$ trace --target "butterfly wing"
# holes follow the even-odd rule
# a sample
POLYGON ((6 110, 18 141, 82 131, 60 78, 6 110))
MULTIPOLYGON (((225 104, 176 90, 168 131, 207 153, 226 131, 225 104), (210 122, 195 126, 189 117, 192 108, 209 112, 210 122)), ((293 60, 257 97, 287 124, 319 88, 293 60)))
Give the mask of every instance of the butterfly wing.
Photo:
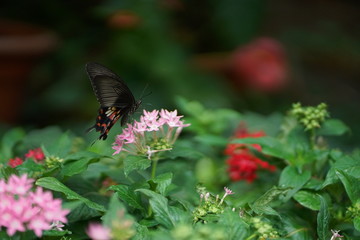
POLYGON ((121 108, 132 107, 135 103, 135 99, 129 88, 127 86, 123 80, 110 70, 103 66, 97 63, 88 63, 86 66, 86 70, 90 79, 93 89, 98 101, 102 107, 110 107, 115 106, 121 108))
POLYGON ((95 94, 100 105, 99 113, 97 117, 95 125, 88 129, 88 131, 94 129, 101 134, 99 138, 105 140, 107 137, 108 133, 117 120, 121 119, 121 125, 125 124, 128 116, 132 111, 138 105, 133 95, 127 86, 115 73, 103 66, 97 63, 88 63, 86 66, 86 70, 88 74, 95 94))

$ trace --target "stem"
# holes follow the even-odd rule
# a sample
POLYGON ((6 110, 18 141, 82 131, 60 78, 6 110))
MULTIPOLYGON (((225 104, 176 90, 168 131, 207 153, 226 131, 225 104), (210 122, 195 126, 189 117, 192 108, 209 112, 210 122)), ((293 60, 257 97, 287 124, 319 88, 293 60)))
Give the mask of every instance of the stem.
POLYGON ((158 160, 157 159, 153 159, 153 161, 151 173, 151 179, 154 179, 156 176, 156 169, 158 160))
POLYGON ((311 149, 314 149, 316 145, 316 138, 315 129, 311 129, 310 136, 310 141, 311 149))
MULTIPOLYGON (((156 176, 156 170, 158 159, 154 159, 152 162, 151 178, 152 179, 154 179, 156 176)), ((152 214, 152 209, 149 203, 148 212, 148 216, 149 218, 152 214)))

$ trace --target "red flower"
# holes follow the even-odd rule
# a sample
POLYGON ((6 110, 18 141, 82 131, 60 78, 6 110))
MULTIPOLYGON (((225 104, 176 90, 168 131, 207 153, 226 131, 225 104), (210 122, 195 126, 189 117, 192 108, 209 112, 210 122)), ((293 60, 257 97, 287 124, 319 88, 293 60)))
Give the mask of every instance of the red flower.
POLYGON ((45 156, 41 148, 35 148, 37 149, 29 150, 25 155, 26 158, 33 158, 36 163, 41 163, 45 158, 45 156))
POLYGON ((235 51, 232 60, 232 69, 237 85, 245 85, 261 91, 269 92, 279 90, 285 85, 287 76, 286 60, 284 50, 280 42, 270 38, 260 38, 246 45, 241 47, 235 51))
POLYGON ((13 168, 15 168, 15 167, 20 165, 24 162, 23 161, 21 158, 17 157, 14 158, 9 160, 8 165, 13 168))
MULTIPOLYGON (((227 159, 227 163, 229 166, 228 170, 230 178, 234 181, 245 180, 249 182, 253 182, 256 177, 256 172, 258 168, 266 169, 270 171, 275 171, 276 167, 254 156, 246 144, 229 144, 225 150, 225 154, 231 156, 227 159)), ((235 134, 235 138, 258 137, 265 136, 264 132, 261 131, 253 133, 249 133, 245 127, 241 126, 239 130, 235 134)), ((257 144, 250 145, 258 151, 261 151, 261 146, 257 144)))

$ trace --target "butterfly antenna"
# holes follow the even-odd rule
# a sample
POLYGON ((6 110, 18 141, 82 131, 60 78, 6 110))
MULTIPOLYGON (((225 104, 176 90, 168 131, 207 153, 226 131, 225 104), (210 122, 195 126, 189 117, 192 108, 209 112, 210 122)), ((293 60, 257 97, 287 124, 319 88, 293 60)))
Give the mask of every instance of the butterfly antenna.
POLYGON ((149 86, 149 84, 147 83, 142 92, 140 99, 141 100, 146 97, 150 95, 152 93, 151 90, 148 94, 144 95, 144 94, 146 90, 149 86))

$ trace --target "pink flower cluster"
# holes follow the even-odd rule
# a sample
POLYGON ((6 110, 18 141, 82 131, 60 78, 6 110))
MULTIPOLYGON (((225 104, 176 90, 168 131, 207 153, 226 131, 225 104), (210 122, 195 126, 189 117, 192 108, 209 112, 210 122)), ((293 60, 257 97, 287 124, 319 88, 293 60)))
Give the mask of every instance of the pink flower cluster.
POLYGON ((93 240, 110 240, 111 238, 111 230, 101 224, 97 223, 90 223, 90 224, 86 232, 89 237, 93 240))
POLYGON ((158 110, 148 111, 144 110, 139 122, 135 120, 134 124, 128 124, 128 127, 123 130, 122 134, 117 135, 113 148, 115 151, 113 155, 118 154, 122 151, 125 151, 134 154, 147 154, 148 158, 150 158, 152 154, 159 151, 170 150, 169 147, 173 145, 183 128, 188 126, 191 124, 184 124, 182 120, 180 120, 183 116, 177 116, 177 110, 171 111, 161 109, 159 112, 158 110), (154 147, 154 143, 162 143, 162 146, 154 147))
POLYGON ((42 231, 52 229, 55 223, 61 222, 66 223, 67 221, 66 216, 70 211, 62 208, 62 203, 60 199, 54 199, 50 191, 43 191, 42 187, 37 187, 35 191, 30 191, 33 186, 34 179, 28 178, 26 174, 21 176, 13 175, 6 182, 4 179, 0 179, 0 227, 6 227, 8 236, 13 236, 17 231, 22 232, 29 230, 33 230, 37 237, 42 237, 42 231))

